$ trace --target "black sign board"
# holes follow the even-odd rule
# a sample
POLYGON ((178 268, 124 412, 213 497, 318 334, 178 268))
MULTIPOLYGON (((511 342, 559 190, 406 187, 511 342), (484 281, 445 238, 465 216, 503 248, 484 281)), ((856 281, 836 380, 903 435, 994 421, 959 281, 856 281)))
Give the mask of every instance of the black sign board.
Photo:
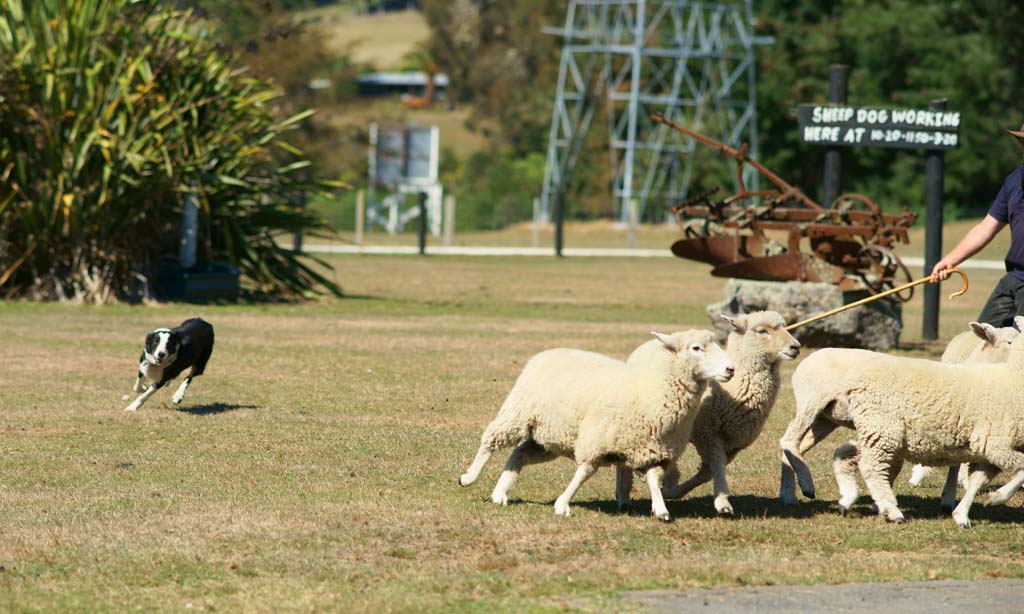
POLYGON ((798 115, 800 143, 834 146, 866 146, 896 148, 951 149, 958 147, 958 129, 960 122, 960 113, 956 111, 878 108, 804 104, 799 106, 798 115))

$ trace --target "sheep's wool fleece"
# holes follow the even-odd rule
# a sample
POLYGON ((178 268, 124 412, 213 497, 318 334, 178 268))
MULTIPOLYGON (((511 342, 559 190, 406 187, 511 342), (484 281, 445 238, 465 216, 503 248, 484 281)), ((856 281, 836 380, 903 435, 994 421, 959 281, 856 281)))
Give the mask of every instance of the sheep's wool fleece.
POLYGON ((1000 462, 987 454, 994 447, 1018 447, 1024 443, 1024 343, 1021 336, 1013 345, 1009 362, 994 364, 946 364, 922 359, 877 355, 849 369, 843 377, 842 392, 861 441, 872 441, 873 446, 916 462, 935 465, 965 462, 1000 462))
POLYGON ((975 350, 984 345, 985 341, 981 339, 971 331, 966 331, 960 333, 953 337, 945 349, 941 358, 941 362, 948 363, 963 363, 975 350))

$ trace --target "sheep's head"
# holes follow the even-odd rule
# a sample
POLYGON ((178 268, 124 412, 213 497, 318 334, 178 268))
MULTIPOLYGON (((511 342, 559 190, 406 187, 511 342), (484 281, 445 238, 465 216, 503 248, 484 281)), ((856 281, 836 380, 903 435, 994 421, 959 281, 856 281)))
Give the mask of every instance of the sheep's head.
POLYGON ((997 328, 988 323, 969 322, 970 330, 979 338, 985 342, 975 348, 965 360, 965 362, 982 363, 994 363, 1005 362, 1008 358, 1011 345, 1020 334, 1019 326, 1024 325, 1024 317, 1018 316, 1014 318, 1015 326, 997 328))
POLYGON ((713 333, 701 330, 691 330, 668 334, 664 334, 652 331, 653 335, 660 341, 665 349, 671 352, 681 359, 692 362, 696 367, 695 372, 698 378, 702 380, 713 379, 720 382, 725 382, 732 378, 735 371, 735 366, 732 360, 728 355, 718 344, 713 333))
POLYGON ((772 311, 762 311, 743 315, 733 318, 722 316, 732 327, 728 342, 728 348, 735 353, 743 352, 752 357, 757 356, 766 358, 771 362, 794 359, 799 353, 801 345, 786 329, 786 322, 779 313, 772 311))

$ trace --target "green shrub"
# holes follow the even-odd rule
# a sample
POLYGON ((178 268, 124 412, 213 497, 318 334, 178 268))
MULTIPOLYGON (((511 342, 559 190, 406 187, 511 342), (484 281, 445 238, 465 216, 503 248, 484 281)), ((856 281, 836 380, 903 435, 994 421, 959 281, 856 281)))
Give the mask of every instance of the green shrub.
POLYGON ((530 220, 532 216, 532 199, 538 195, 543 182, 545 159, 543 154, 532 153, 522 157, 516 157, 507 152, 480 152, 470 157, 458 174, 456 226, 458 230, 481 230, 498 229, 513 223, 530 220))
POLYGON ((264 292, 307 292, 322 286, 337 294, 338 288, 273 238, 282 232, 323 228, 322 222, 295 203, 294 194, 314 189, 301 152, 283 140, 284 133, 312 111, 281 120, 275 117, 276 90, 267 82, 249 77, 198 28, 190 13, 174 10, 165 3, 119 0, 0 0, 0 289, 8 296, 98 302, 142 299, 146 279, 162 261, 176 254, 183 196, 194 190, 201 204, 200 259, 230 260, 264 292))

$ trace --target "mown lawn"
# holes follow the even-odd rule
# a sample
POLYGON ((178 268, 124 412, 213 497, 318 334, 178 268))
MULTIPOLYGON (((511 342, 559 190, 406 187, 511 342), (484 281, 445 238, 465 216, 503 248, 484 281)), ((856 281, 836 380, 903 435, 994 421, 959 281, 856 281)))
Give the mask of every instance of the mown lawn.
MULTIPOLYGON (((909 523, 893 527, 870 515, 870 501, 864 497, 852 518, 838 516, 829 458, 842 433, 808 455, 819 484, 819 499, 791 509, 777 503, 778 439, 794 408, 787 385, 760 441, 729 466, 736 518, 716 518, 706 485, 689 499, 668 504, 677 521, 664 525, 647 515, 649 501, 638 485, 636 515, 615 514, 612 471, 601 471, 578 494, 572 519, 555 518, 551 504, 573 474, 569 461, 527 468, 506 509, 492 506, 488 496, 507 454, 498 453, 476 485, 463 490, 455 482, 475 451, 481 428, 492 418, 523 364, 535 351, 569 345, 625 357, 651 330, 708 326, 703 305, 719 300, 723 281, 710 278, 702 265, 666 260, 344 257, 331 260, 349 298, 296 304, 87 308, 17 303, 0 305, 0 536, 0 611, 96 611, 209 609, 218 611, 599 610, 618 607, 616 594, 623 589, 954 578, 1024 577, 1023 495, 998 508, 974 507, 974 529, 960 530, 938 508, 939 474, 914 491, 901 478, 897 492, 909 523), (151 328, 174 324, 198 314, 215 324, 218 341, 207 374, 195 381, 180 409, 169 404, 172 389, 158 393, 137 414, 124 413, 143 336, 151 328)), ((973 271, 971 294, 943 307, 942 331, 947 339, 977 313, 998 273, 973 271)), ((907 307, 904 351, 937 357, 942 346, 920 342, 920 297, 907 307)), ((694 469, 690 450, 684 471, 694 469)))

